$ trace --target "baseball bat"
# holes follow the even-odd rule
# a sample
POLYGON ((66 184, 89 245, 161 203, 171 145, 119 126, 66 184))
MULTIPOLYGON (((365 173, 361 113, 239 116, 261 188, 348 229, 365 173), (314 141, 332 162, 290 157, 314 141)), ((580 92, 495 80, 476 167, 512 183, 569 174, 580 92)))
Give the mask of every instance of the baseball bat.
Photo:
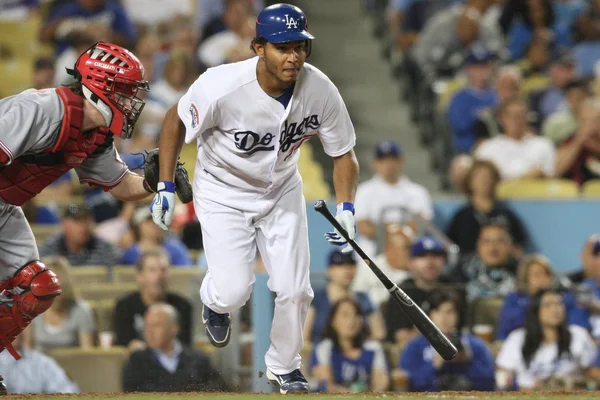
POLYGON ((344 238, 363 260, 390 293, 392 297, 414 325, 431 344, 436 351, 446 360, 452 360, 457 354, 457 349, 452 343, 439 329, 430 319, 420 307, 414 303, 410 297, 386 276, 372 260, 355 241, 349 238, 347 233, 342 227, 329 210, 325 201, 321 200, 314 204, 315 210, 323 215, 344 238))

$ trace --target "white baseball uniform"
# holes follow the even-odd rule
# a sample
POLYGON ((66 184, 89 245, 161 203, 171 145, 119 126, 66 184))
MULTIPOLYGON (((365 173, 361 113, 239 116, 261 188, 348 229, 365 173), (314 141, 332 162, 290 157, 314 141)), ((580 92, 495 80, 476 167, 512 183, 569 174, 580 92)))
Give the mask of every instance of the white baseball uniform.
POLYGON ((342 156, 355 146, 355 132, 344 103, 335 85, 317 68, 305 63, 299 75, 287 107, 263 91, 258 83, 256 72, 258 56, 248 60, 209 69, 200 76, 178 103, 178 113, 186 128, 186 142, 198 141, 198 155, 194 183, 194 204, 202 229, 204 247, 208 264, 208 271, 200 291, 203 303, 218 313, 232 312, 243 306, 249 298, 254 280, 253 270, 257 246, 270 277, 268 287, 277 294, 271 334, 271 345, 266 355, 266 365, 274 374, 286 374, 300 367, 301 359, 299 354, 303 347, 303 325, 313 294, 309 279, 309 256, 306 205, 303 195, 301 178, 297 167, 298 149, 304 141, 318 134, 327 154, 332 157, 342 156))

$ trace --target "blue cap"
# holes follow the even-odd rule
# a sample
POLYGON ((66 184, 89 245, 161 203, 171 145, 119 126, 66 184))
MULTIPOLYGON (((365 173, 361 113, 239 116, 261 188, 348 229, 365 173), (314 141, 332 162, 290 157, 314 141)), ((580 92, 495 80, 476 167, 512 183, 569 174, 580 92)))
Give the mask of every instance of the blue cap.
POLYGON ((334 249, 329 253, 328 258, 328 266, 348 264, 356 265, 356 259, 353 252, 348 253, 344 253, 337 249, 334 249))
POLYGON ((491 52, 486 48, 482 46, 473 46, 469 51, 467 55, 464 60, 465 65, 481 64, 488 63, 494 60, 496 57, 495 53, 491 52))
POLYGON ((446 255, 447 253, 445 249, 441 243, 433 237, 429 236, 422 236, 412 245, 411 250, 411 257, 421 257, 427 254, 435 254, 446 255))
POLYGON ((258 15, 256 23, 256 35, 264 38, 271 43, 282 43, 296 41, 311 40, 315 38, 307 30, 307 19, 303 11, 299 8, 293 5, 281 3, 267 7, 258 15))
POLYGON ((588 239, 588 240, 591 244, 591 251, 594 256, 596 256, 600 254, 600 234, 592 234, 588 239))
POLYGON ((377 159, 389 157, 400 158, 402 155, 402 151, 400 145, 396 142, 391 140, 387 140, 378 143, 375 147, 375 156, 377 159))

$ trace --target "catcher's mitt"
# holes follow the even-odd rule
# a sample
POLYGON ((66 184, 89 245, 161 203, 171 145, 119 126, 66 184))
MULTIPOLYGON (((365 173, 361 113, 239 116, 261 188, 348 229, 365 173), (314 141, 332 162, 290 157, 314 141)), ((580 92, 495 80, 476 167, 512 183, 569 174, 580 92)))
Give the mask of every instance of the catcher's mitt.
MULTIPOLYGON (((150 192, 156 192, 157 187, 159 180, 159 149, 157 148, 146 153, 144 163, 144 188, 150 192)), ((176 166, 175 175, 175 182, 176 192, 180 200, 184 203, 190 203, 193 199, 193 193, 187 172, 182 163, 178 161, 176 166)))

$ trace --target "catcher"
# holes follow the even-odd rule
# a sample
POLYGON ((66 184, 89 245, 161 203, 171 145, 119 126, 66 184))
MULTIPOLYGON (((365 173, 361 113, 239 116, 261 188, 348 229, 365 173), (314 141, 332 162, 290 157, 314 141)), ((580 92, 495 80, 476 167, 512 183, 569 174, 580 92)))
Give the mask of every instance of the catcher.
MULTIPOLYGON (((82 54, 68 73, 75 77, 75 84, 54 89, 27 90, 19 94, 0 100, 0 351, 7 349, 16 359, 20 358, 11 343, 36 317, 46 311, 61 292, 61 285, 58 277, 40 261, 35 238, 20 207, 39 193, 54 180, 74 168, 81 182, 102 187, 120 200, 133 201, 144 198, 156 190, 158 171, 157 150, 147 154, 147 179, 131 172, 121 160, 113 142, 114 135, 127 139, 131 137, 136 123, 144 107, 144 101, 137 96, 139 90, 148 91, 150 87, 144 77, 144 68, 136 56, 122 47, 100 41, 82 54)), ((185 170, 180 165, 177 171, 178 192, 182 201, 191 201, 191 190, 185 170)), ((0 394, 7 392, 0 376, 0 394)))

